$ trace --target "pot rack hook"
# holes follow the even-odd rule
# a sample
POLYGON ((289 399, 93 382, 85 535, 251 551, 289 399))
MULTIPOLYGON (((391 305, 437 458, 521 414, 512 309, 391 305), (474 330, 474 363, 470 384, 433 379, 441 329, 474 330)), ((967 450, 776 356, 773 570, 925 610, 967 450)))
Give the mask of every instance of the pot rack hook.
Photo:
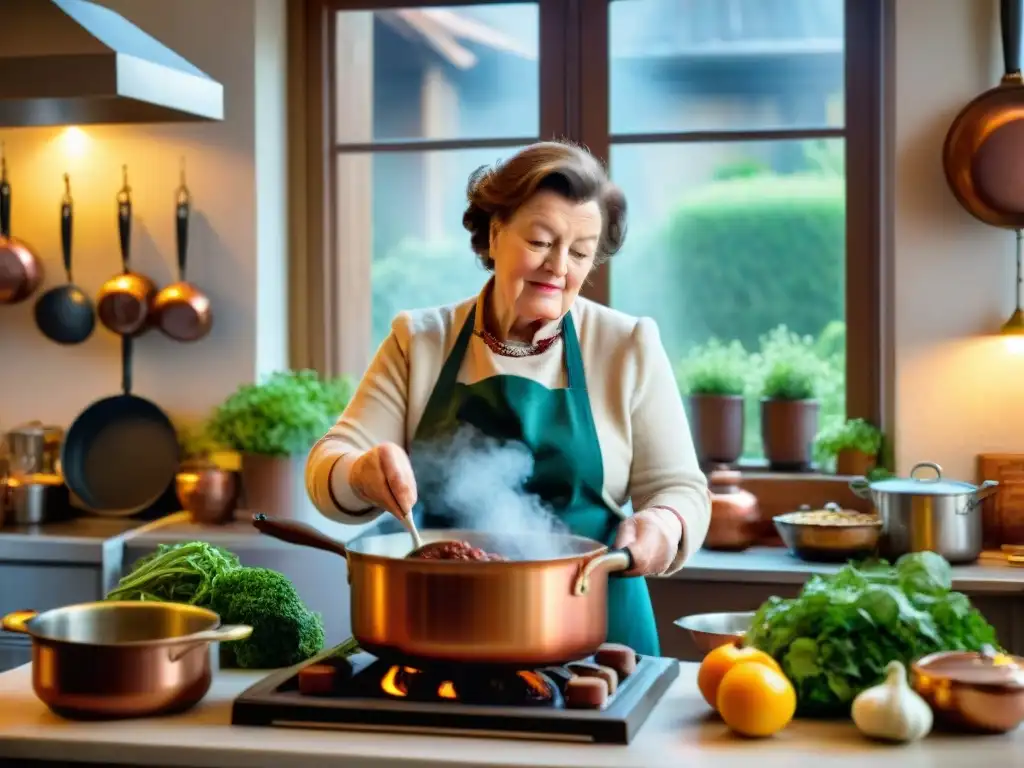
POLYGON ((190 203, 190 193, 186 183, 186 161, 184 155, 180 160, 180 184, 177 193, 177 201, 178 205, 186 205, 190 203))
POLYGON ((7 169, 5 145, 5 141, 0 141, 0 181, 7 181, 7 169))
POLYGON ((128 167, 126 163, 122 167, 122 174, 123 182, 122 187, 118 194, 118 200, 121 204, 130 201, 131 189, 128 178, 128 167))
POLYGON ((72 200, 70 185, 70 176, 66 171, 63 175, 65 190, 63 198, 63 204, 71 204, 72 200))

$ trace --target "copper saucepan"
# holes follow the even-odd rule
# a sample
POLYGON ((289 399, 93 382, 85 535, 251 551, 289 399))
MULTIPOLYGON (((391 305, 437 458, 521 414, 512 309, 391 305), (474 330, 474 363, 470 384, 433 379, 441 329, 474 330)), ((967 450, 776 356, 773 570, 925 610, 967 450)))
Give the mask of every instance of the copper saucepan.
POLYGON ((575 535, 544 533, 541 547, 536 536, 499 535, 463 530, 423 530, 423 542, 458 540, 510 558, 502 563, 405 559, 412 547, 408 533, 364 536, 345 545, 300 522, 272 519, 257 513, 253 524, 263 533, 291 543, 334 552, 346 558, 350 585, 352 634, 363 649, 381 657, 395 657, 410 661, 446 662, 534 668, 577 660, 592 655, 607 638, 607 591, 609 574, 629 571, 634 561, 628 549, 609 549, 598 541, 575 535), (530 553, 544 551, 545 558, 530 559, 530 553))
POLYGON ((206 695, 212 680, 210 643, 245 639, 253 630, 248 625, 220 625, 218 614, 205 609, 177 603, 112 601, 73 605, 44 612, 22 611, 6 615, 1 621, 4 631, 28 634, 32 639, 32 686, 38 698, 60 716, 79 719, 140 717, 184 711, 194 705, 206 695))
POLYGON ((0 147, 0 304, 15 304, 23 301, 35 292, 43 278, 43 268, 38 258, 27 244, 11 236, 10 231, 11 207, 11 187, 7 178, 6 158, 0 147))
POLYGON ((123 169, 124 182, 118 197, 118 224, 122 269, 122 273, 106 281, 102 287, 96 303, 97 313, 102 324, 115 333, 125 336, 136 336, 144 332, 150 327, 152 307, 157 291, 153 282, 145 276, 131 271, 129 267, 131 236, 132 212, 131 189, 128 182, 126 165, 123 169))
POLYGON ((209 297, 185 278, 186 272, 188 241, 188 232, 191 198, 185 182, 183 169, 181 183, 177 194, 176 217, 176 230, 178 273, 178 281, 163 287, 155 297, 152 311, 154 324, 168 337, 181 342, 196 341, 206 336, 212 327, 213 319, 209 297))

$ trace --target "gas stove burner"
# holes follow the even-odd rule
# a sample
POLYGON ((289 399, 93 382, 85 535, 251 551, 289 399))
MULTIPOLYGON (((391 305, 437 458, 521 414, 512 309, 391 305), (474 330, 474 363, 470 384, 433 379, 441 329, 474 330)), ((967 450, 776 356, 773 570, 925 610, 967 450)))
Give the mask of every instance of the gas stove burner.
MULTIPOLYGON (((378 662, 372 666, 383 670, 379 685, 381 693, 388 698, 422 702, 436 702, 440 703, 459 702, 464 704, 504 706, 562 706, 561 691, 547 675, 539 671, 493 672, 482 670, 437 667, 424 669, 378 662)), ((377 668, 371 675, 369 669, 362 674, 371 681, 378 676, 377 668)))
POLYGON ((368 653, 345 654, 332 650, 294 667, 273 673, 244 692, 233 704, 232 723, 240 725, 326 728, 546 739, 627 744, 680 673, 677 659, 636 656, 636 664, 613 685, 586 677, 608 674, 592 657, 564 666, 523 671, 452 664, 435 665, 380 659, 368 653), (605 690, 594 702, 594 689, 605 690))

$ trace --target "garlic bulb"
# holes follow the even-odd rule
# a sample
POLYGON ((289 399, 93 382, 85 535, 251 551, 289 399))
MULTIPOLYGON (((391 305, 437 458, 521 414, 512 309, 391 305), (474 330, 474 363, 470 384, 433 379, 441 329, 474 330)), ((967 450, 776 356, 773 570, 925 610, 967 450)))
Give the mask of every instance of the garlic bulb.
POLYGON ((929 706, 908 684, 906 670, 900 662, 894 661, 887 664, 885 681, 860 693, 854 700, 851 713, 854 723, 860 732, 870 738, 894 742, 910 742, 925 737, 933 726, 933 714, 929 706))

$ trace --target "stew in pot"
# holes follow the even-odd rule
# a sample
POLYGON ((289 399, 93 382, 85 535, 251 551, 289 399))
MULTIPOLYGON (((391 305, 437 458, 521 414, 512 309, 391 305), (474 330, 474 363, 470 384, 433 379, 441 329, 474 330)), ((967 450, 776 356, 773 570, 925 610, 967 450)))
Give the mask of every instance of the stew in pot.
POLYGON ((448 560, 484 562, 488 561, 495 562, 507 561, 505 557, 494 553, 489 553, 464 541, 441 541, 433 544, 429 544, 425 546, 415 554, 415 559, 434 560, 448 560))

